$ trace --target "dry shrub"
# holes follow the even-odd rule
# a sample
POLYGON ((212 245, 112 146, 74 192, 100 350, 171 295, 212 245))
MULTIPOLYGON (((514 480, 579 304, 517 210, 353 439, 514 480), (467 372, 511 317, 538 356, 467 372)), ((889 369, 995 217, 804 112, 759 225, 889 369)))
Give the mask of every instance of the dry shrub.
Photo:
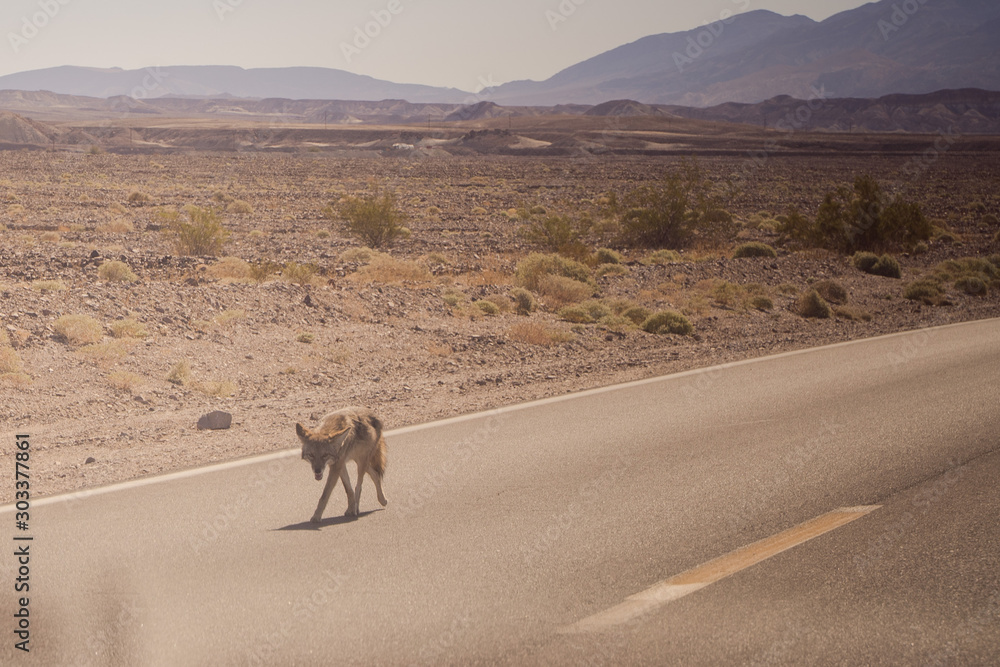
POLYGON ((249 263, 244 260, 237 257, 228 256, 223 258, 208 268, 208 273, 217 279, 229 281, 246 281, 250 279, 251 275, 251 267, 249 263))
POLYGON ((86 315, 72 314, 62 316, 53 323, 53 327, 56 333, 72 346, 78 346, 99 343, 103 336, 102 325, 94 318, 86 315))
POLYGON ((23 370, 23 363, 19 354, 12 347, 0 347, 0 373, 5 374, 21 373, 23 370))
POLYGON ((66 289, 66 287, 60 280, 37 280, 32 283, 32 289, 40 292, 61 291, 66 289))
POLYGON ((149 333, 143 324, 132 318, 126 318, 124 319, 115 321, 110 326, 111 333, 114 338, 145 338, 149 333))
POLYGON ((142 376, 132 372, 124 371, 114 371, 107 376, 108 384, 115 389, 122 391, 127 391, 132 392, 143 384, 145 380, 142 376))
POLYGON ((566 332, 551 328, 538 322, 530 321, 522 321, 511 326, 507 332, 507 337, 516 342, 548 347, 571 340, 573 336, 566 332))
POLYGON ((181 360, 174 365, 165 378, 170 383, 182 386, 189 384, 192 377, 190 363, 186 360, 181 360))
POLYGON ((557 309, 563 306, 579 302, 593 295, 593 287, 568 277, 555 275, 545 275, 538 281, 537 290, 538 294, 543 297, 550 308, 557 309))
POLYGON ((240 215, 252 215, 254 211, 253 207, 245 201, 241 200, 233 200, 226 208, 226 212, 231 214, 240 215))
POLYGON ((377 251, 367 247, 356 247, 345 250, 339 257, 339 262, 347 264, 366 264, 370 262, 377 256, 381 254, 377 251))
POLYGON ((409 282, 431 282, 434 278, 427 267, 418 262, 398 259, 388 255, 380 254, 372 259, 370 263, 360 268, 355 275, 364 282, 374 282, 387 284, 409 282))
POLYGON ((32 380, 30 376, 25 373, 2 373, 0 376, 0 384, 16 388, 23 388, 32 384, 32 380))
POLYGON ((53 243, 58 243, 61 239, 60 235, 56 232, 51 231, 45 232, 40 235, 40 241, 44 242, 53 243))
POLYGON ((130 205, 141 206, 149 203, 151 200, 150 196, 144 193, 137 191, 133 191, 127 196, 127 201, 130 205))
POLYGON ((444 357, 453 354, 454 350, 450 345, 445 344, 429 343, 427 346, 427 351, 430 356, 439 357, 444 357))
POLYGON ((115 260, 103 262, 98 270, 98 274, 101 279, 110 282, 132 282, 137 281, 138 277, 125 262, 115 260))
POLYGON ((86 345, 78 348, 77 353, 87 359, 101 366, 107 366, 124 358, 128 353, 131 347, 136 342, 132 339, 121 339, 103 343, 97 343, 86 345))
POLYGON ((126 233, 133 232, 135 228, 133 223, 128 220, 119 218, 110 220, 97 225, 96 231, 102 233, 126 233))
POLYGON ((554 254, 532 253, 518 263, 516 270, 516 280, 520 286, 539 293, 542 280, 548 276, 557 276, 569 278, 582 283, 590 282, 591 276, 590 269, 580 262, 554 254))
POLYGON ((233 324, 246 318, 246 312, 242 309, 228 309, 213 318, 213 322, 217 325, 223 328, 230 328, 233 324))
POLYGON ((202 381, 193 383, 193 388, 198 391, 212 397, 224 398, 232 395, 239 389, 235 383, 228 381, 202 381))

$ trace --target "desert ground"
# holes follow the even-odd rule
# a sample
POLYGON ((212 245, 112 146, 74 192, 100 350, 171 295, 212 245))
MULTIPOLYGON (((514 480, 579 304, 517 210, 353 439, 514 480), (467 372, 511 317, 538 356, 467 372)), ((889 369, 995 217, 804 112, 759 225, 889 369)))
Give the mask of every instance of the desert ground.
MULTIPOLYGON (((798 149, 675 150, 658 154, 468 155, 385 149, 386 140, 354 153, 307 146, 285 151, 0 150, 0 396, 4 454, 14 451, 14 433, 31 433, 33 493, 48 495, 296 446, 294 426, 349 403, 370 406, 393 428, 493 407, 731 361, 910 329, 997 316, 1000 293, 995 282, 986 295, 969 294, 950 283, 935 304, 903 297, 905 286, 951 259, 996 257, 1000 206, 1000 156, 988 142, 934 150, 935 135, 873 142, 855 138, 852 151, 827 150, 803 135, 798 149), (865 274, 844 254, 783 244, 772 219, 792 205, 813 216, 826 192, 865 173, 919 205, 938 230, 921 252, 898 252, 902 279, 865 274), (601 210, 608 194, 647 185, 691 158, 716 182, 733 181, 739 186, 725 204, 741 228, 735 242, 687 248, 672 258, 649 248, 616 247, 613 222, 601 210), (528 241, 519 230, 549 214, 597 221, 584 240, 590 250, 611 246, 621 255, 615 264, 588 263, 594 293, 584 303, 615 313, 632 306, 682 312, 695 328, 690 335, 648 333, 618 316, 589 323, 559 315, 568 298, 537 293, 537 310, 519 315, 510 294, 518 286, 517 265, 533 252, 550 252, 528 241), (392 191, 412 235, 377 253, 367 252, 328 208, 347 196, 392 191), (192 206, 216 209, 230 236, 217 256, 182 256, 167 232, 162 212, 192 206), (847 294, 831 318, 804 317, 797 312, 798 297, 818 281, 835 281, 847 294), (732 258, 735 245, 751 240, 776 246, 777 257, 732 258), (196 430, 199 415, 218 409, 233 413, 229 430, 196 430), (70 314, 90 316, 99 328, 76 337, 58 322, 70 314), (101 273, 101 265, 121 261, 135 274, 123 280, 101 273), (766 296, 771 306, 751 305, 748 295, 766 296)), ((0 490, 0 502, 12 500, 12 485, 0 490)), ((386 492, 391 496, 392 439, 386 492)), ((692 377, 692 396, 705 389, 692 377)), ((303 463, 303 484, 312 479, 303 463)))

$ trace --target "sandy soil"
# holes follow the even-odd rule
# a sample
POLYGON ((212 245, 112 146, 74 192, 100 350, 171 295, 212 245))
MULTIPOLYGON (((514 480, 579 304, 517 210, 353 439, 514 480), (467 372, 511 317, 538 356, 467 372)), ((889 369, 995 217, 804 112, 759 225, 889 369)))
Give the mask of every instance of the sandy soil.
MULTIPOLYGON (((864 169, 920 203, 931 217, 947 222, 958 238, 935 241, 926 254, 901 257, 903 281, 867 275, 833 252, 780 250, 777 259, 731 259, 731 248, 690 250, 676 264, 644 264, 647 251, 625 251, 623 272, 596 278, 601 298, 626 298, 649 309, 676 308, 686 312, 695 326, 694 336, 654 335, 635 329, 564 323, 548 304, 526 317, 509 311, 487 317, 472 302, 489 297, 505 305, 517 262, 533 249, 516 232, 523 223, 506 215, 509 208, 529 205, 578 216, 593 209, 591 202, 608 190, 623 190, 654 178, 674 161, 667 158, 554 158, 346 159, 314 154, 202 154, 137 156, 1 152, 0 324, 21 367, 0 386, 1 456, 13 456, 15 432, 32 434, 32 492, 46 495, 296 446, 293 425, 347 404, 365 404, 380 413, 390 428, 548 396, 730 361, 921 327, 997 316, 999 299, 948 291, 949 306, 930 306, 902 298, 903 286, 946 259, 998 253, 985 213, 1000 213, 1000 196, 995 189, 1000 160, 995 154, 941 156, 915 179, 901 176, 907 156, 864 158, 864 169), (416 279, 366 275, 362 263, 343 255, 359 243, 320 212, 331 200, 375 186, 395 189, 414 235, 392 249, 391 256, 421 265, 427 273, 416 279), (245 201, 254 211, 222 215, 232 234, 222 254, 254 261, 312 263, 319 271, 305 286, 275 277, 262 283, 221 278, 214 258, 180 257, 162 231, 157 209, 190 205, 226 207, 234 201, 245 201), (872 319, 806 319, 793 312, 797 291, 822 278, 835 280, 848 290, 848 306, 872 319), (721 303, 712 298, 712 281, 763 285, 775 304, 770 312, 721 303), (58 318, 70 314, 90 315, 103 325, 103 338, 92 346, 70 344, 55 331, 58 318), (513 330, 526 321, 562 333, 566 340, 545 346, 526 342, 513 330), (130 284, 101 280, 98 267, 109 260, 125 261, 139 277, 130 284), (233 413, 233 427, 224 431, 197 431, 197 417, 216 408, 233 413), (128 318, 142 323, 146 336, 114 338, 114 324, 128 318), (188 362, 191 378, 183 385, 165 379, 179 362, 188 362), (40 291, 41 280, 59 281, 63 289, 40 291)), ((792 203, 813 214, 824 192, 859 173, 858 157, 773 156, 747 170, 747 158, 708 158, 702 164, 717 178, 740 172, 743 190, 729 208, 747 226, 740 239, 776 243, 776 235, 751 223, 757 213, 777 214, 792 203)), ((13 484, 0 487, 0 502, 12 500, 13 484)))

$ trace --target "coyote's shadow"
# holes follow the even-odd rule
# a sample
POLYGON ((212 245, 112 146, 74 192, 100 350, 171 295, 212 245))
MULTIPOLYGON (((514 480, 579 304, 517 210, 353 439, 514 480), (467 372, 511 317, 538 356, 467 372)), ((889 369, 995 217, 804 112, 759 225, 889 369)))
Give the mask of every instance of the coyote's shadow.
POLYGON ((310 521, 287 525, 281 528, 271 529, 277 531, 286 531, 317 530, 329 526, 334 526, 354 522, 375 512, 384 511, 381 509, 361 511, 357 517, 344 515, 329 517, 324 519, 318 523, 314 523, 310 521))

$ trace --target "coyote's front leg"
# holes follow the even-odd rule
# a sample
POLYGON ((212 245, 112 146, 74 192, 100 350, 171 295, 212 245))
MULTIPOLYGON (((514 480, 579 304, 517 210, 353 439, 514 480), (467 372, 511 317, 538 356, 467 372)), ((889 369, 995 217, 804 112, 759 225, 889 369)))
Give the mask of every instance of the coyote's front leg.
POLYGON ((349 481, 346 477, 346 471, 344 466, 331 462, 328 471, 328 477, 316 509, 310 521, 316 524, 320 522, 333 488, 339 476, 344 483, 345 487, 348 487, 349 481))

